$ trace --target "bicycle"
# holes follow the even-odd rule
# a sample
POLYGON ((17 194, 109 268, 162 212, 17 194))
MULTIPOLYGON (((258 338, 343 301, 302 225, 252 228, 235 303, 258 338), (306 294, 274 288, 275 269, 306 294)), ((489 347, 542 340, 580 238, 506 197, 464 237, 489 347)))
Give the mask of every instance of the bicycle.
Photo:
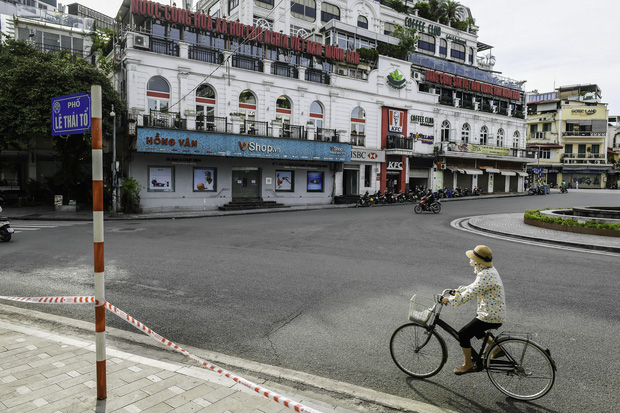
MULTIPOLYGON (((486 371, 491 382, 499 391, 512 398, 522 400, 534 400, 542 397, 550 391, 555 381, 556 365, 549 351, 531 340, 532 334, 528 333, 521 334, 503 332, 496 336, 487 330, 479 352, 472 349, 472 358, 476 367, 476 372, 486 371), (486 347, 490 338, 494 342, 487 351, 486 347)), ((448 358, 446 342, 436 329, 440 327, 458 341, 458 331, 440 318, 442 300, 451 290, 445 290, 440 294, 435 295, 432 307, 421 305, 415 294, 411 299, 409 315, 410 322, 400 326, 393 333, 390 340, 390 352, 393 360, 400 370, 414 378, 428 378, 440 372, 448 358)))

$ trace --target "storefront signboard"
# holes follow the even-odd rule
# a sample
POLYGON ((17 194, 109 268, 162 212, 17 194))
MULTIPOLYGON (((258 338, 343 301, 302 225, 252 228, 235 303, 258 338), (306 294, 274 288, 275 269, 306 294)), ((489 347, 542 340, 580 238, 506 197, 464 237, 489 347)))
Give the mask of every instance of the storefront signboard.
POLYGON ((497 147, 493 146, 485 145, 481 145, 464 143, 460 143, 456 146, 460 152, 481 153, 481 154, 494 155, 508 156, 510 152, 510 148, 497 147))
POLYGON ((453 75, 441 73, 428 69, 426 71, 426 81, 429 82, 458 88, 470 91, 484 93, 490 95, 507 98, 514 101, 518 101, 521 99, 521 95, 520 91, 476 81, 468 78, 464 78, 457 75, 453 75))
POLYGON ((403 129, 403 121, 405 118, 404 111, 399 110, 389 109, 389 118, 388 131, 391 132, 402 133, 403 129))
POLYGON ((434 118, 431 117, 427 117, 419 115, 411 115, 410 118, 410 122, 413 123, 419 124, 422 126, 428 126, 433 127, 434 125, 434 118))
POLYGON ((193 132, 144 128, 138 129, 136 148, 138 152, 196 155, 221 156, 251 158, 299 160, 314 161, 351 162, 351 146, 347 144, 337 143, 267 138, 258 138, 239 135, 208 134, 193 132))
POLYGON ((417 133, 410 133, 410 138, 414 138, 412 139, 417 142, 418 141, 425 144, 434 144, 434 135, 428 135, 417 133))

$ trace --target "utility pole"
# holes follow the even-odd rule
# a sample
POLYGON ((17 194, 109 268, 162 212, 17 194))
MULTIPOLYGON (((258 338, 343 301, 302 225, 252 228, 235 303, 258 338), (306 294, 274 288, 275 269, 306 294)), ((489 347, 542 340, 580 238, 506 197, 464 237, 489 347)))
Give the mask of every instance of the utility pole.
POLYGON ((117 215, 117 182, 116 147, 116 115, 114 111, 114 103, 111 106, 111 111, 110 115, 113 121, 113 140, 112 147, 113 151, 112 174, 112 201, 113 215, 117 215))

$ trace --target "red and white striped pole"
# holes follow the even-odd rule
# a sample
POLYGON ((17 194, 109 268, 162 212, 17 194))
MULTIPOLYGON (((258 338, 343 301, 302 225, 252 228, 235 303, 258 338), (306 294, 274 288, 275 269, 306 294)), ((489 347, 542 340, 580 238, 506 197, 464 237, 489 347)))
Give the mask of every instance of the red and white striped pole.
POLYGON ((103 183, 102 127, 102 90, 100 85, 91 85, 92 123, 92 173, 93 215, 94 263, 95 312, 96 348, 96 367, 97 399, 107 399, 106 378, 106 356, 105 333, 105 297, 104 266, 103 183))

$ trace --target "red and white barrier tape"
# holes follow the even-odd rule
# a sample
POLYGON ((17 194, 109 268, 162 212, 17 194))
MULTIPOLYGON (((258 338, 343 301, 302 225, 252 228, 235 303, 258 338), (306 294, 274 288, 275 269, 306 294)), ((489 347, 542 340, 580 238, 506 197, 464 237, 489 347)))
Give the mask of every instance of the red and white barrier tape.
MULTIPOLYGON (((136 328, 155 340, 163 344, 173 350, 182 354, 203 366, 208 368, 264 396, 297 412, 320 413, 320 411, 313 409, 302 404, 289 399, 275 392, 271 391, 204 360, 194 355, 172 342, 163 337, 123 311, 106 301, 104 304, 107 309, 136 328)), ((56 304, 77 304, 96 303, 94 296, 86 297, 12 297, 0 296, 0 299, 22 302, 56 304)))
POLYGON ((95 300, 93 296, 86 296, 64 297, 12 297, 0 296, 0 299, 8 300, 13 301, 35 303, 58 304, 78 304, 95 303, 95 300))

